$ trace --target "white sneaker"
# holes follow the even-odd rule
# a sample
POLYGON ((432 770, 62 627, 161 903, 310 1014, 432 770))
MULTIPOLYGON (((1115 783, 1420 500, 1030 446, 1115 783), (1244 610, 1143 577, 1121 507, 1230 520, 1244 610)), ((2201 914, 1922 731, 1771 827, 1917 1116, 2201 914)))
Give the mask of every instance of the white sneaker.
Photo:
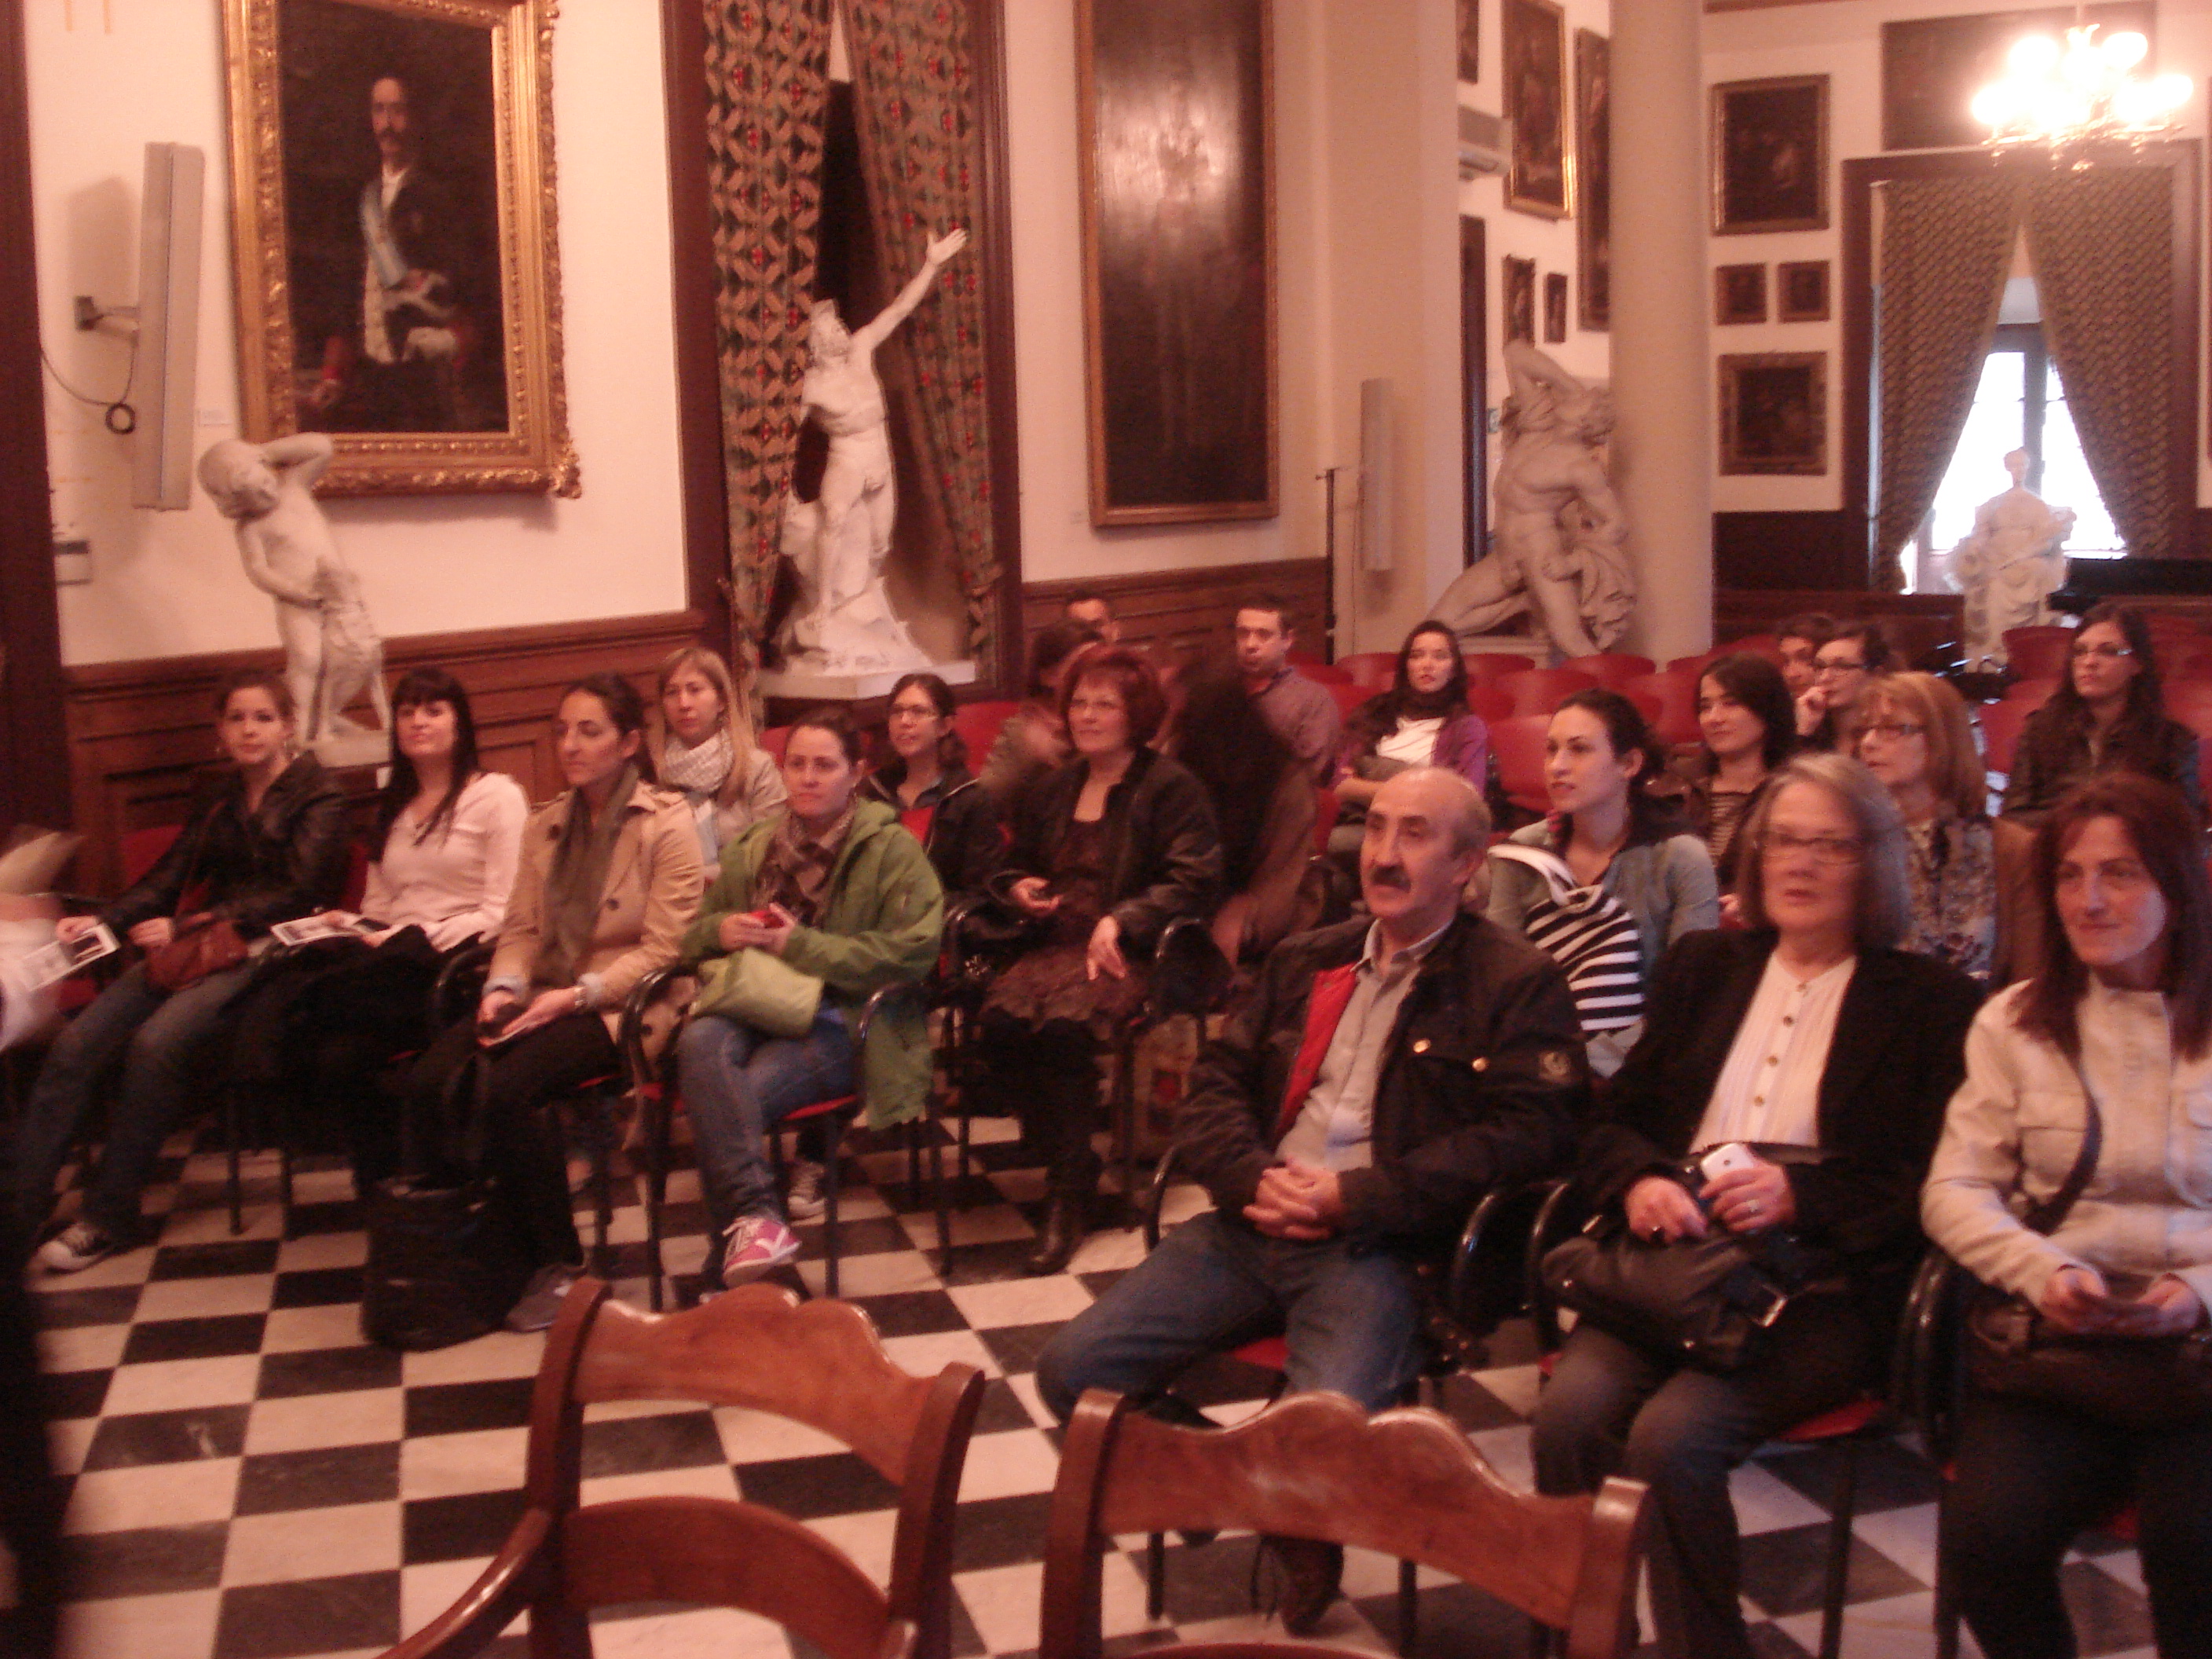
POLYGON ((826 1199, 823 1190, 827 1171, 822 1164, 801 1158, 795 1161, 791 1168, 786 1205, 787 1212, 793 1220, 816 1220, 826 1213, 826 1199))
POLYGON ((794 1260, 799 1253, 799 1242, 787 1226, 772 1215, 757 1214, 741 1218, 728 1229, 728 1240, 722 1262, 723 1288, 734 1289, 794 1260))
POLYGON ((79 1218, 40 1247, 36 1259, 52 1273, 66 1273, 83 1270, 122 1250, 125 1246, 88 1221, 79 1218))

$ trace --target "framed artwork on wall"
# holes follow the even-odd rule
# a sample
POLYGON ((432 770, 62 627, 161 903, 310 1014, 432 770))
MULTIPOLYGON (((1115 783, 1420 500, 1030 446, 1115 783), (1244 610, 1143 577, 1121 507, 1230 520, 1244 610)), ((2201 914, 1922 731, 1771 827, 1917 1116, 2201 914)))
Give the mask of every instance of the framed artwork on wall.
POLYGON ((1826 352, 1723 355, 1719 360, 1721 422, 1719 471, 1724 475, 1822 476, 1826 472, 1826 352))
POLYGON ((1827 201, 1829 76, 1821 75, 1782 77, 1718 84, 1711 90, 1711 142, 1713 230, 1717 234, 1748 234, 1827 228, 1829 222, 1827 201))
POLYGON ((1778 322, 1824 322, 1831 317, 1830 263, 1826 259, 1779 263, 1776 268, 1778 322))
POLYGON ((1586 29, 1577 29, 1575 35, 1576 102, 1575 197, 1580 327, 1601 332, 1610 328, 1610 195, 1609 38, 1586 29))
POLYGON ((1091 520, 1097 526, 1268 518, 1278 513, 1275 252, 1271 142, 1271 7, 1262 0, 1078 0, 1078 50, 1091 520))
POLYGON ((326 495, 580 490, 578 460, 569 439, 563 374, 550 84, 553 4, 544 0, 225 0, 224 23, 228 82, 243 435, 255 442, 306 429, 330 433, 337 453, 320 487, 326 495))
POLYGON ((1714 323, 1718 326, 1764 323, 1767 320, 1767 270, 1762 262, 1718 266, 1714 270, 1714 323))
MULTIPOLYGON (((2063 45, 2065 30, 2075 22, 2075 6, 2044 6, 1970 15, 1923 18, 1882 24, 1882 148, 1887 150, 1977 146, 1984 140, 1989 130, 1973 119, 1969 108, 1975 92, 2002 74, 2010 46, 2025 34, 2042 32, 2063 45)), ((2128 29, 2142 33, 2155 46, 2155 5, 2149 0, 2088 5, 2085 20, 2106 35, 2128 29)))
POLYGON ((1511 150, 1504 187, 1504 204, 1510 208, 1547 218, 1565 218, 1571 211, 1571 152, 1568 133, 1565 24, 1562 8, 1550 0, 1503 0, 1502 47, 1504 111, 1512 128, 1511 150))
POLYGON ((1480 79, 1479 30, 1480 18, 1480 0, 1457 0, 1456 9, 1457 77, 1461 82, 1477 82, 1480 79))
POLYGON ((1568 338, 1569 280, 1565 273, 1547 273, 1543 280, 1544 341, 1547 343, 1562 343, 1568 338))
POLYGON ((1502 259, 1503 283, 1504 340, 1522 340, 1535 343, 1536 262, 1508 255, 1502 259))

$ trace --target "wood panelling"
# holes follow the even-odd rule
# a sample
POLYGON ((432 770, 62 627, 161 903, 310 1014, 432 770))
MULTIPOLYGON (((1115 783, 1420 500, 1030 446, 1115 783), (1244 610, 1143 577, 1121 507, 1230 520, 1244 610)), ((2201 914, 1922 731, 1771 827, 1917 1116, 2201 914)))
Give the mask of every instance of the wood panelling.
POLYGON ((1868 585, 1870 569, 1867 526, 1863 516, 1839 511, 1716 513, 1713 516, 1713 578, 1717 589, 1863 589, 1868 585))
POLYGON ((1908 667, 1929 651, 1958 643, 1963 631, 1963 601, 1960 595, 1876 593, 1862 590, 1779 589, 1765 590, 1717 589, 1714 597, 1714 639, 1717 644, 1751 635, 1771 633, 1782 620, 1801 612, 1823 612, 1838 620, 1863 619, 1880 621, 1899 660, 1908 667))
POLYGON ((1125 642, 1146 645, 1174 656, 1189 656, 1208 647, 1228 647, 1234 606, 1240 597, 1255 590, 1270 591, 1287 604, 1297 635, 1296 649, 1316 655, 1325 654, 1325 613, 1328 594, 1327 560, 1302 559, 1174 570, 1091 580, 1065 580, 1028 584, 1022 590, 1024 641, 1037 629, 1058 618, 1066 597, 1081 591, 1096 592, 1111 603, 1125 642))
MULTIPOLYGON (((86 837, 75 878, 76 886, 99 894, 117 885, 117 848, 131 830, 181 821, 200 775, 215 754, 210 698, 222 676, 242 666, 282 667, 281 653, 270 649, 87 665, 67 670, 65 717, 76 827, 86 837)), ((547 799, 561 787, 550 749, 549 720, 559 688, 586 673, 611 670, 630 676, 649 696, 653 672, 667 652, 698 638, 704 617, 688 611, 629 618, 418 636, 386 642, 386 671, 393 676, 416 666, 438 665, 454 674, 469 691, 484 764, 518 777, 533 800, 547 799)), ((374 768, 347 773, 348 787, 364 794, 374 787, 374 768)))

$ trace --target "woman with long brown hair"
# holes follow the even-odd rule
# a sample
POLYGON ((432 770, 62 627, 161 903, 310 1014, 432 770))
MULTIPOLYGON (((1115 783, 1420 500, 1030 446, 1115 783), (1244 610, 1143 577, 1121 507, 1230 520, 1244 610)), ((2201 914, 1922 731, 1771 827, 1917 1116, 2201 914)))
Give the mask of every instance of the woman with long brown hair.
POLYGON ((2045 703, 2029 717, 2022 731, 2002 799, 2006 817, 2031 823, 2072 786, 2094 773, 2126 769, 2172 784, 2187 798, 2201 824, 2205 816, 2196 734, 2163 713, 2162 690, 2148 629, 2141 611, 2107 601, 2086 612, 2072 644, 2069 672, 2045 703))

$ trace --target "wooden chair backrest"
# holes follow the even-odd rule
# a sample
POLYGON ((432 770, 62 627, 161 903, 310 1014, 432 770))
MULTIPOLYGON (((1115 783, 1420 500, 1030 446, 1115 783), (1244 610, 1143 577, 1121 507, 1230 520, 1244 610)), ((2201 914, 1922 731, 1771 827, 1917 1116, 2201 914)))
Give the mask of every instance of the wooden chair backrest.
POLYGON ((1293 1395, 1230 1431, 1194 1431, 1167 1425, 1129 1407, 1122 1397, 1097 1389, 1085 1395, 1068 1425, 1048 1528, 1039 1659, 1097 1659, 1100 1539, 1115 1534, 1233 1528, 1344 1543, 1443 1570, 1567 1633, 1568 1659, 1626 1654, 1634 1590, 1644 1486, 1616 1477, 1593 1497, 1549 1498, 1509 1488, 1457 1427, 1437 1412, 1414 1407, 1369 1414, 1336 1394, 1293 1395))

